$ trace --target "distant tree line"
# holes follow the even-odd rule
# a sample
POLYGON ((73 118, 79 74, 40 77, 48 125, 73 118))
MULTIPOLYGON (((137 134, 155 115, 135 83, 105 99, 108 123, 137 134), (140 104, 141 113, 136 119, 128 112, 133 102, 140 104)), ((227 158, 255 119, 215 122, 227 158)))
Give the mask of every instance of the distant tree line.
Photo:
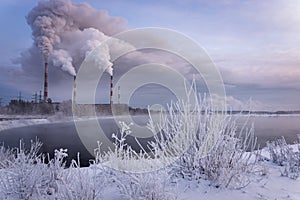
POLYGON ((3 114, 53 114, 58 111, 59 111, 59 107, 58 104, 53 104, 51 100, 51 98, 47 103, 43 102, 39 103, 30 102, 22 100, 11 100, 8 105, 0 108, 0 113, 3 114))
MULTIPOLYGON (((47 102, 42 102, 38 103, 21 100, 11 100, 8 105, 4 106, 5 107, 0 107, 0 114, 5 114, 14 115, 18 114, 23 115, 50 115, 60 113, 66 116, 70 116, 73 115, 72 100, 67 100, 60 102, 53 102, 50 98, 47 102)), ((91 116, 95 111, 97 115, 112 115, 112 108, 110 104, 98 104, 94 105, 84 104, 76 104, 74 108, 76 111, 77 115, 83 115, 91 116)), ((125 104, 114 104, 113 106, 114 114, 120 115, 128 113, 132 115, 145 114, 149 113, 147 109, 139 108, 132 108, 125 104)))

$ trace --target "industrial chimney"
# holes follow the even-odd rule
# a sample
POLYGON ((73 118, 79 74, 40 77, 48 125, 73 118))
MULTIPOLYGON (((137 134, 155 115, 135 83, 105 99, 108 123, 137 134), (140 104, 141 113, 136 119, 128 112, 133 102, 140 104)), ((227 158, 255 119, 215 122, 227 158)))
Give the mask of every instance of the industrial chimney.
POLYGON ((45 68, 44 81, 44 102, 47 102, 48 98, 48 61, 49 60, 45 59, 45 63, 43 64, 45 64, 45 68))
POLYGON ((74 76, 74 80, 73 93, 73 101, 76 105, 76 76, 74 76))
POLYGON ((120 104, 120 86, 118 86, 118 104, 120 104))
POLYGON ((110 84, 110 104, 112 107, 113 103, 113 75, 111 75, 110 84))

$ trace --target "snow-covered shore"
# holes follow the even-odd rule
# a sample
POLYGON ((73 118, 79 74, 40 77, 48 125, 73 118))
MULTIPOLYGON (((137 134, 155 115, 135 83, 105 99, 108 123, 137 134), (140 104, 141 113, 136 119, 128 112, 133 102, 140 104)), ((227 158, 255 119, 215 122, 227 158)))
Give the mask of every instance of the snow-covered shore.
MULTIPOLYGON (((266 162, 265 166, 269 174, 261 177, 253 177, 253 181, 246 187, 239 190, 224 188, 217 188, 209 185, 209 181, 201 180, 197 182, 182 180, 177 183, 171 188, 168 189, 174 193, 178 200, 300 200, 300 179, 293 180, 286 177, 282 177, 280 174, 281 167, 275 165, 270 162, 266 162)), ((117 185, 109 185, 103 192, 103 199, 108 200, 124 200, 128 198, 122 197, 118 190, 117 185)))
MULTIPOLYGON (((300 200, 300 180, 299 178, 295 180, 282 176, 281 173, 284 169, 284 166, 279 166, 275 164, 270 161, 270 156, 266 148, 261 151, 261 155, 266 159, 261 163, 265 171, 265 174, 257 176, 253 175, 250 177, 252 180, 250 184, 246 187, 238 190, 234 189, 225 189, 209 186, 209 182, 201 179, 200 183, 195 183, 187 181, 183 181, 178 184, 178 191, 180 199, 196 200, 200 199, 209 200, 230 200, 235 199, 252 200, 256 199, 269 200, 285 200, 300 200)), ((291 145, 292 149, 296 150, 296 145, 291 145)))
POLYGON ((8 115, 1 115, 0 118, 2 119, 0 122, 0 131, 13 128, 26 126, 39 124, 50 123, 50 122, 46 117, 38 116, 31 116, 17 115, 11 116, 13 115, 6 116, 8 115))
MULTIPOLYGON (((67 116, 60 114, 57 114, 53 115, 0 115, 0 131, 15 128, 41 124, 58 123, 69 122, 74 121, 74 117, 72 116, 67 116)), ((94 119, 96 118, 92 116, 90 117, 84 116, 86 117, 75 117, 76 120, 87 120, 94 119)), ((110 118, 114 117, 114 118, 118 117, 122 118, 122 116, 112 116, 106 115, 108 116, 97 116, 97 118, 110 118)))
MULTIPOLYGON (((209 181, 202 179, 198 181, 190 181, 179 178, 172 184, 168 184, 167 188, 161 188, 162 192, 164 190, 171 193, 172 198, 166 198, 170 199, 187 200, 234 200, 232 199, 255 200, 257 199, 262 200, 300 200, 300 179, 294 180, 280 175, 283 168, 269 161, 269 156, 266 149, 263 149, 263 155, 267 157, 262 163, 266 171, 263 175, 260 173, 251 175, 252 182, 247 186, 240 189, 218 188, 211 185, 209 181)), ((121 183, 109 180, 110 178, 111 170, 101 172, 101 167, 98 168, 96 173, 102 180, 98 179, 94 182, 91 182, 95 175, 93 169, 94 167, 75 169, 65 169, 59 173, 71 178, 72 182, 67 182, 68 185, 73 183, 77 187, 73 188, 69 188, 70 190, 75 189, 85 183, 89 187, 94 184, 96 188, 101 188, 101 198, 96 198, 94 199, 117 200, 124 200, 129 199, 120 193, 120 184, 121 183), (76 180, 79 176, 80 180, 76 180)), ((148 186, 153 184, 151 181, 155 180, 154 184, 160 185, 164 178, 153 173, 145 176, 145 180, 150 180, 150 182, 144 183, 139 187, 148 186), (148 178, 154 175, 154 179, 148 178)), ((87 188, 82 189, 77 192, 86 192, 90 190, 87 188)), ((63 184, 58 190, 64 191, 63 184)), ((1 174, 7 169, 0 169, 1 174)), ((36 200, 40 198, 34 196, 35 197, 30 198, 36 200)), ((0 196, 1 197, 9 198, 9 196, 0 196)), ((83 197, 83 193, 77 194, 83 197)), ((128 182, 128 186, 132 183, 128 182)), ((51 199, 52 195, 48 197, 51 199)), ((125 180, 125 182, 130 180, 125 180)))
POLYGON ((66 117, 68 116, 58 115, 11 115, 0 115, 0 131, 13 128, 22 127, 33 125, 44 124, 59 122, 68 122, 73 120, 73 118, 72 116, 66 117))
POLYGON ((280 167, 274 165, 270 163, 266 163, 266 168, 268 168, 269 174, 264 177, 255 180, 251 183, 247 187, 240 190, 222 189, 215 188, 213 187, 209 187, 207 182, 203 182, 199 184, 185 183, 179 186, 181 190, 186 187, 190 187, 183 192, 180 192, 181 199, 198 200, 198 199, 217 200, 222 200, 243 199, 247 200, 260 199, 268 200, 279 199, 285 199, 296 200, 300 199, 300 180, 293 180, 286 177, 280 177, 280 167))
MULTIPOLYGON (((210 181, 202 179, 198 181, 191 181, 179 178, 172 184, 168 186, 167 190, 172 192, 173 197, 179 200, 234 200, 232 199, 254 200, 258 199, 263 200, 300 200, 300 180, 299 178, 295 180, 281 175, 281 173, 285 167, 276 165, 271 161, 271 157, 266 147, 260 151, 261 160, 259 164, 260 168, 257 169, 257 173, 248 175, 251 180, 250 184, 240 189, 221 188, 212 186, 210 181)), ((109 200, 124 199, 118 189, 118 183, 112 183, 103 190, 103 199, 109 200)), ((297 145, 289 145, 293 150, 297 151, 297 145)), ((161 181, 159 176, 158 180, 161 181)))

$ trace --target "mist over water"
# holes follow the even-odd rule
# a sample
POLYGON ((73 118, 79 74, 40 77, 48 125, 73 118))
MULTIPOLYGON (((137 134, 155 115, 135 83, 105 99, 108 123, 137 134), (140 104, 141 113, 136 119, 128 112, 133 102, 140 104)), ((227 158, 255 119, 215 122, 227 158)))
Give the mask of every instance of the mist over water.
MULTIPOLYGON (((254 133, 258 140, 258 144, 261 148, 265 146, 267 141, 271 141, 277 138, 281 138, 283 136, 288 144, 293 144, 296 140, 297 142, 298 138, 297 135, 300 134, 300 116, 294 115, 295 116, 291 115, 292 116, 268 116, 270 117, 262 116, 253 116, 249 117, 248 122, 248 128, 253 122, 254 126, 254 133)), ((238 118, 238 125, 240 128, 245 121, 246 121, 246 117, 244 116, 238 118)))

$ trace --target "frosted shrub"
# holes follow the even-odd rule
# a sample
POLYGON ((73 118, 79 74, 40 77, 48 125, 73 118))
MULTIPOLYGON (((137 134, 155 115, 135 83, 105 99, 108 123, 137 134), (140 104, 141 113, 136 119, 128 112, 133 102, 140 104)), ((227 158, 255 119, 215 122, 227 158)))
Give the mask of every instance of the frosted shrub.
POLYGON ((0 199, 10 199, 15 200, 20 199, 37 199, 35 200, 46 199, 80 200, 82 199, 93 200, 102 199, 101 195, 105 185, 105 179, 106 175, 102 173, 98 173, 100 167, 93 165, 85 169, 80 168, 79 157, 76 163, 73 159, 71 165, 67 170, 65 167, 65 161, 68 155, 66 149, 54 150, 54 158, 50 159, 48 154, 48 162, 46 162, 45 156, 38 153, 39 150, 42 144, 37 140, 31 143, 31 147, 29 151, 25 151, 24 144, 21 140, 20 143, 20 147, 16 149, 7 149, 3 147, 0 152, 2 157, 1 163, 3 167, 0 171, 0 199))
POLYGON ((52 159, 48 158, 49 162, 47 171, 48 170, 50 174, 50 182, 51 186, 47 193, 49 195, 53 195, 57 193, 59 188, 59 185, 62 181, 63 183, 64 176, 62 175, 66 172, 65 169, 66 159, 68 155, 67 153, 67 149, 62 149, 62 148, 58 150, 56 148, 54 151, 54 158, 52 159))
POLYGON ((120 172, 122 171, 115 172, 114 181, 116 182, 121 195, 129 200, 171 200, 176 199, 176 194, 170 188, 170 182, 169 178, 170 178, 168 173, 162 170, 163 171, 158 171, 146 173, 134 173, 120 172))
POLYGON ((1 146, 0 147, 0 169, 6 168, 10 167, 15 157, 13 151, 13 150, 3 147, 5 146, 3 145, 1 146))
POLYGON ((219 187, 228 187, 238 189, 246 186, 250 183, 249 174, 253 172, 253 168, 256 164, 256 160, 251 160, 252 155, 253 154, 245 151, 249 148, 252 153, 254 150, 255 142, 253 128, 246 129, 244 133, 237 135, 236 130, 236 124, 229 119, 224 119, 224 123, 222 128, 221 133, 215 144, 207 155, 201 158, 194 164, 195 170, 193 176, 195 178, 204 178, 210 180, 214 186, 219 187))
POLYGON ((58 183, 58 189, 56 197, 59 199, 70 200, 83 200, 81 199, 90 200, 94 200, 103 199, 101 195, 103 190, 105 186, 105 176, 101 176, 97 174, 98 168, 93 165, 88 168, 80 168, 78 162, 73 161, 69 169, 65 170, 60 181, 58 183))
MULTIPOLYGON (((119 136, 113 134, 114 144, 114 148, 104 153, 100 153, 100 145, 96 152, 96 162, 102 163, 106 166, 123 171, 147 171, 152 171, 152 167, 164 167, 164 169, 171 168, 170 176, 193 180, 206 179, 211 181, 212 185, 219 187, 239 188, 247 186, 251 181, 249 177, 257 163, 256 158, 251 152, 245 152, 248 150, 253 151, 256 143, 253 127, 246 129, 246 123, 239 132, 235 120, 224 112, 214 109, 208 101, 200 98, 196 95, 192 95, 191 90, 187 90, 187 95, 185 99, 169 105, 166 113, 161 111, 159 123, 155 123, 149 110, 150 119, 148 125, 154 136, 154 140, 148 143, 147 148, 140 145, 141 152, 137 152, 132 149, 130 145, 126 143, 126 137, 131 134, 130 125, 120 122, 121 128, 119 136)), ((158 195, 155 185, 151 185, 153 181, 158 185, 163 185, 169 179, 155 179, 157 172, 153 172, 144 174, 134 174, 126 172, 114 172, 115 179, 119 186, 121 193, 130 199, 147 198, 157 198, 150 195, 156 193, 159 198, 168 198, 158 195), (143 180, 148 180, 148 185, 141 187, 141 185, 146 184, 143 180), (154 179, 150 179, 151 175, 154 179)), ((167 194, 163 191, 160 195, 167 194)), ((137 144, 140 144, 137 139, 136 137, 137 144)))
POLYGON ((119 122, 121 127, 119 135, 113 134, 112 138, 114 139, 114 148, 104 153, 100 151, 100 143, 99 148, 95 150, 96 157, 96 162, 111 180, 111 184, 116 184, 122 196, 127 199, 134 200, 149 200, 168 200, 175 199, 175 195, 170 192, 169 178, 169 174, 163 170, 159 171, 147 172, 145 171, 151 171, 154 157, 148 153, 144 149, 137 153, 130 145, 126 143, 126 137, 131 134, 130 126, 123 122, 119 122), (130 173, 136 171, 145 173, 130 173))
POLYGON ((269 151, 271 159, 273 162, 281 166, 284 166, 286 161, 288 160, 288 155, 291 154, 292 149, 288 146, 286 142, 284 137, 281 138, 271 142, 267 142, 268 151, 269 151))
MULTIPOLYGON (((300 173, 300 143, 296 144, 296 145, 298 149, 294 152, 293 147, 288 145, 285 140, 283 136, 281 139, 277 139, 276 141, 268 142, 267 145, 272 161, 280 166, 284 166, 284 168, 282 172, 281 173, 282 176, 284 176, 288 177, 292 179, 296 179, 299 177, 300 173)), ((299 140, 300 142, 300 135, 298 135, 299 140)))
MULTIPOLYGON (((113 149, 109 149, 109 151, 101 152, 101 144, 98 144, 98 147, 95 152, 96 163, 100 163, 108 167, 120 170, 131 171, 148 171, 152 169, 151 155, 144 150, 137 152, 128 144, 126 142, 126 138, 132 133, 130 128, 131 124, 127 124, 124 122, 119 122, 120 126, 120 135, 115 134, 111 135, 114 140, 113 145, 113 149)), ((139 141, 136 139, 137 143, 139 141)), ((143 147, 140 145, 141 149, 143 147)))
POLYGON ((4 195, 9 199, 39 199, 42 195, 46 195, 48 190, 50 186, 51 175, 49 172, 47 165, 44 164, 44 159, 38 153, 41 143, 38 141, 32 142, 30 151, 27 152, 25 151, 23 142, 21 141, 20 146, 16 151, 15 158, 11 162, 9 166, 1 171, 0 185, 3 196, 4 195))
POLYGON ((69 168, 65 170, 65 160, 68 156, 67 149, 62 149, 58 150, 55 150, 54 159, 52 159, 49 166, 54 184, 54 191, 50 194, 57 199, 72 200, 79 200, 83 199, 90 200, 95 200, 102 199, 102 192, 105 186, 105 174, 101 173, 98 173, 100 167, 92 164, 89 168, 80 168, 79 153, 77 161, 72 160, 69 168))
POLYGON ((299 153, 291 153, 290 155, 289 153, 287 160, 286 165, 283 171, 281 172, 282 176, 284 176, 288 177, 292 179, 297 179, 299 177, 300 173, 300 158, 299 153))
POLYGON ((178 160, 173 166, 173 174, 182 178, 192 180, 198 180, 202 178, 210 180, 214 186, 237 188, 246 186, 250 182, 248 176, 256 162, 255 160, 250 160, 252 154, 245 151, 254 149, 257 140, 254 137, 254 131, 253 127, 248 129, 244 126, 238 133, 236 123, 232 118, 225 113, 215 110, 205 99, 198 98, 198 96, 192 96, 188 91, 186 101, 180 101, 176 103, 172 103, 168 108, 168 113, 158 124, 154 124, 150 117, 149 128, 155 135, 155 142, 151 142, 149 145, 154 155, 160 158, 166 158, 170 157, 178 160))
POLYGON ((181 101, 176 103, 172 103, 168 108, 168 114, 161 113, 160 120, 157 125, 153 121, 150 114, 150 120, 148 124, 148 128, 152 131, 155 141, 149 143, 148 147, 154 156, 155 158, 159 159, 163 162, 170 164, 175 161, 181 156, 183 152, 187 151, 196 139, 197 136, 196 133, 199 126, 199 109, 198 104, 191 105, 188 98, 187 102, 181 101))

